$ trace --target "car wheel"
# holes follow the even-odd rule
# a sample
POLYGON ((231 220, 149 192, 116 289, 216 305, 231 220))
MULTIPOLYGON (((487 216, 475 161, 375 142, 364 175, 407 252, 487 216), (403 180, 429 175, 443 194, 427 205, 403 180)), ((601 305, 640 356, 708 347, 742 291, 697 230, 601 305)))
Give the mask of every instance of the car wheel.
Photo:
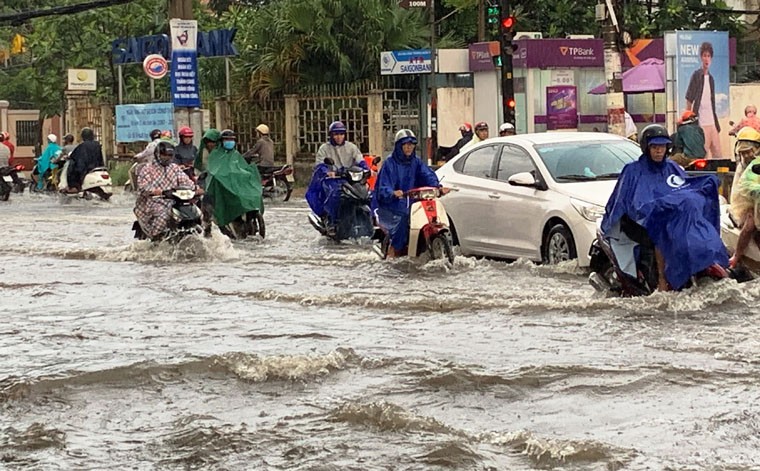
POLYGON ((574 240, 570 231, 564 224, 555 224, 549 231, 544 241, 542 258, 544 264, 554 265, 564 261, 575 259, 577 256, 574 240))

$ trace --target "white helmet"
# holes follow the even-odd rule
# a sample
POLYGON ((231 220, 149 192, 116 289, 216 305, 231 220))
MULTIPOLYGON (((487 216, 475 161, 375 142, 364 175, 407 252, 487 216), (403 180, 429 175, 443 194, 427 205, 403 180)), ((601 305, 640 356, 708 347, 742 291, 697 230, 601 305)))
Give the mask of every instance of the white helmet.
POLYGON ((417 140, 415 134, 409 129, 402 129, 397 132, 395 136, 394 143, 399 143, 399 141, 405 141, 401 143, 412 142, 413 144, 417 144, 417 140))
POLYGON ((268 135, 270 132, 269 128, 267 125, 263 124, 259 124, 255 129, 260 133, 264 135, 268 135))
POLYGON ((504 123, 499 126, 499 130, 500 134, 502 132, 513 131, 514 133, 515 127, 511 123, 507 122, 504 123))
POLYGON ((53 143, 57 142, 57 137, 56 135, 51 133, 51 134, 48 135, 47 138, 49 141, 49 142, 53 143))

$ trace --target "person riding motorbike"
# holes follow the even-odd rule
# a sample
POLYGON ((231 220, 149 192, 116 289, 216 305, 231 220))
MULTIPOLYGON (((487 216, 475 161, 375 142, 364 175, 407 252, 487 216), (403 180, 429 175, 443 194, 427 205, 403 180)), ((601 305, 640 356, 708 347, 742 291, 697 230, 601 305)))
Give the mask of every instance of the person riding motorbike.
POLYGON ((386 256, 392 258, 402 253, 408 244, 409 236, 409 205, 405 197, 405 193, 414 188, 423 187, 440 187, 438 177, 416 154, 417 138, 410 129, 400 129, 395 136, 394 150, 384 161, 377 178, 375 189, 373 207, 377 207, 378 224, 387 229, 390 235, 390 245, 386 256))
POLYGON ((462 147, 462 151, 467 149, 473 146, 478 143, 488 139, 489 135, 489 128, 487 122, 478 122, 475 126, 475 135, 466 145, 462 147))
POLYGON ((193 144, 193 139, 194 135, 193 130, 189 127, 185 126, 180 128, 178 133, 180 141, 178 145, 175 146, 175 158, 174 162, 182 167, 191 179, 194 175, 193 166, 198 151, 197 147, 193 144))
POLYGON ((757 230, 756 209, 757 199, 752 191, 756 189, 750 177, 753 172, 748 168, 753 165, 753 160, 760 156, 760 132, 749 126, 741 129, 736 135, 735 154, 737 158, 737 163, 731 193, 730 215, 741 229, 737 242, 734 254, 729 261, 729 266, 733 268, 740 264, 749 244, 750 240, 754 237, 756 243, 760 242, 760 234, 757 230))
POLYGON ((7 131, 3 131, 0 135, 0 143, 9 149, 10 155, 8 165, 12 166, 14 164, 15 152, 15 146, 10 139, 10 135, 7 131))
POLYGON ((91 170, 104 166, 102 150, 100 143, 94 140, 94 131, 86 126, 81 132, 82 142, 70 154, 68 163, 67 180, 68 187, 66 192, 75 193, 80 190, 85 177, 91 170))
POLYGON ((682 168, 668 158, 669 147, 672 143, 665 128, 659 125, 650 125, 643 129, 639 141, 643 153, 638 160, 625 165, 614 190, 607 203, 601 225, 601 231, 612 247, 623 271, 637 277, 636 262, 644 258, 644 253, 653 253, 657 268, 658 290, 680 289, 686 285, 691 276, 703 271, 723 277, 727 276, 728 255, 720 237, 719 224, 718 179, 714 176, 688 177, 682 168), (638 259, 634 247, 639 246, 638 259))
POLYGON ((48 144, 45 150, 37 161, 35 169, 32 173, 32 179, 36 184, 36 188, 39 192, 45 188, 45 176, 48 171, 53 169, 56 165, 50 161, 61 149, 57 142, 57 137, 54 133, 47 136, 48 144))
POLYGON ((201 146, 195 158, 194 167, 199 173, 205 172, 208 165, 208 155, 215 150, 221 138, 221 133, 216 129, 212 128, 207 130, 206 130, 201 140, 201 146))
POLYGON ((181 167, 172 161, 176 156, 174 146, 167 142, 159 142, 154 149, 154 159, 141 168, 137 178, 138 197, 135 205, 134 212, 137 218, 141 229, 151 240, 170 229, 172 201, 168 199, 153 197, 162 195, 164 191, 180 188, 194 189, 197 194, 203 194, 203 189, 196 187, 195 183, 186 175, 181 167))
POLYGON ((459 127, 459 130, 461 137, 450 150, 446 154, 443 159, 445 161, 449 160, 458 154, 461 149, 472 140, 474 134, 473 133, 472 125, 470 123, 466 122, 459 127))
POLYGON ((253 148, 246 152, 243 156, 247 162, 254 162, 258 165, 260 173, 270 172, 275 169, 274 154, 274 144, 270 136, 270 128, 265 124, 260 124, 256 127, 257 141, 253 148))
POLYGON ((236 136, 233 130, 225 129, 220 134, 220 141, 208 155, 208 175, 205 182, 207 192, 204 205, 210 205, 213 209, 213 217, 221 228, 246 214, 258 211, 263 214, 264 210, 262 194, 262 185, 260 175, 255 165, 249 165, 236 149, 236 136))
POLYGON ((512 123, 506 122, 499 126, 499 135, 500 137, 516 135, 516 131, 515 127, 512 123))
POLYGON ((329 225, 336 224, 338 217, 338 210, 340 202, 340 188, 342 183, 333 177, 347 168, 358 167, 365 169, 369 169, 361 153, 356 145, 346 140, 346 126, 341 122, 337 121, 330 124, 328 131, 329 135, 329 141, 321 145, 316 155, 317 160, 311 180, 306 192, 305 198, 311 209, 316 215, 323 218, 330 217, 329 225))
POLYGON ((149 134, 150 142, 146 146, 144 150, 136 154, 135 154, 134 158, 137 162, 144 163, 154 158, 155 153, 155 149, 157 145, 161 139, 161 129, 153 129, 149 134))
POLYGON ((705 137, 703 129, 698 125, 698 117, 692 110, 685 110, 678 123, 677 130, 670 138, 673 142, 672 151, 670 158, 680 165, 685 168, 695 159, 700 159, 706 156, 705 145, 705 137))

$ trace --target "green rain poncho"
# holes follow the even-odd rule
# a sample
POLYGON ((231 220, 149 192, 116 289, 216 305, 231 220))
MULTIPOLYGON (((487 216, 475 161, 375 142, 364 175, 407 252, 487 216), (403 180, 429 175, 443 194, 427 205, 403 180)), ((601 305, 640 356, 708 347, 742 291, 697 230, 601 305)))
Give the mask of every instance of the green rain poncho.
POLYGON ((205 171, 207 166, 207 159, 204 159, 204 153, 208 153, 206 146, 206 142, 217 142, 217 146, 222 134, 216 129, 211 128, 211 129, 206 130, 202 138, 200 147, 197 154, 196 158, 194 162, 194 168, 201 172, 205 171))
POLYGON ((261 178, 256 165, 249 165, 237 150, 225 150, 219 145, 209 154, 206 183, 206 191, 214 200, 214 217, 219 226, 223 226, 249 211, 258 210, 263 213, 262 188, 261 178))

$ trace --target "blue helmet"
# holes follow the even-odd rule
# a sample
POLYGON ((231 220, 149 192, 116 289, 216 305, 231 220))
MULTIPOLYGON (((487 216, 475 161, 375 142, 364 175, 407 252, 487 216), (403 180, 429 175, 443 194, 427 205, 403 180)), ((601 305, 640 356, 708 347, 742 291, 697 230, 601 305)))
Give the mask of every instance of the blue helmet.
POLYGON ((339 121, 335 121, 330 124, 330 125, 328 129, 328 133, 329 135, 336 134, 346 134, 347 130, 345 125, 341 122, 339 121))

